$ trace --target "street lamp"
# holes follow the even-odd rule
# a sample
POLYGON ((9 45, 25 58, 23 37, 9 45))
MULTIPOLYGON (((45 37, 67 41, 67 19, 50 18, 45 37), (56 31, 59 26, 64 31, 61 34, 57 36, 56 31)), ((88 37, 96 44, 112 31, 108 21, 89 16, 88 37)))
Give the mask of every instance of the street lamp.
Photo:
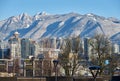
POLYGON ((57 74, 58 76, 57 71, 57 66, 59 62, 58 60, 53 60, 53 62, 55 69, 55 81, 57 81, 57 74))
POLYGON ((42 55, 41 53, 39 57, 40 69, 40 73, 41 71, 40 75, 42 78, 42 64, 44 57, 43 53, 42 55))
POLYGON ((100 68, 100 66, 90 66, 89 68, 92 75, 94 79, 94 81, 96 81, 96 78, 99 72, 100 68), (96 73, 95 74, 95 72, 96 72, 96 73))

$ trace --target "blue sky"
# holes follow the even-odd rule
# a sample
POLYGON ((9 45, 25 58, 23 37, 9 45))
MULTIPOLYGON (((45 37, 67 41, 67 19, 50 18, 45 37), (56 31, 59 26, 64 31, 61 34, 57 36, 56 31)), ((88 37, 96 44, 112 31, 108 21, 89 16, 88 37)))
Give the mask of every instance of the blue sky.
POLYGON ((74 12, 81 14, 92 13, 102 16, 107 17, 115 17, 119 19, 120 19, 120 0, 0 0, 0 20, 3 20, 11 16, 18 15, 25 12, 26 13, 27 13, 32 16, 33 15, 37 14, 36 13, 44 11, 51 14, 63 14, 67 13, 74 12))

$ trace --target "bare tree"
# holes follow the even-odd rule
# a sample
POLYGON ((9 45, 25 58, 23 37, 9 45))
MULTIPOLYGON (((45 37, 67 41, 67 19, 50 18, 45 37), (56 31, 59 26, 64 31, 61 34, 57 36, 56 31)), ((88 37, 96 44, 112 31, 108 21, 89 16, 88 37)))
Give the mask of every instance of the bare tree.
POLYGON ((69 66, 70 67, 69 65, 68 67, 69 61, 69 55, 71 51, 71 43, 70 39, 66 39, 65 41, 64 39, 64 43, 62 47, 61 48, 62 50, 61 55, 60 53, 58 60, 59 58, 60 64, 64 69, 65 71, 65 73, 66 76, 70 76, 69 66))
POLYGON ((109 59, 109 66, 108 64, 109 68, 109 72, 111 77, 113 76, 115 71, 117 68, 118 66, 119 68, 120 59, 120 55, 118 54, 111 54, 108 59, 109 59))
POLYGON ((95 65, 97 65, 101 67, 100 70, 99 74, 103 74, 102 73, 105 67, 105 60, 108 59, 109 55, 110 57, 111 51, 111 47, 109 39, 104 35, 98 34, 100 35, 97 35, 90 39, 90 44, 92 48, 91 52, 92 50, 92 55, 95 57, 92 57, 92 63, 95 65))
POLYGON ((73 76, 78 68, 79 67, 79 63, 80 57, 79 59, 78 55, 80 51, 81 50, 83 49, 81 48, 82 46, 80 48, 80 38, 78 37, 75 38, 71 39, 65 39, 64 44, 61 49, 62 51, 59 57, 60 63, 60 65, 64 68, 66 76, 73 76))

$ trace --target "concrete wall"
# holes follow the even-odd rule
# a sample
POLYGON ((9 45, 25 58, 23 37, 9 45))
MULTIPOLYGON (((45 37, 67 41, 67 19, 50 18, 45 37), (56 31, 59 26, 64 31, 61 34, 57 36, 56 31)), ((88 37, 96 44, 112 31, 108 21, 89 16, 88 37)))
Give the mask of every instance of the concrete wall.
POLYGON ((17 77, 0 77, 0 81, 17 81, 17 77))
POLYGON ((46 78, 18 78, 17 81, 46 81, 46 78))

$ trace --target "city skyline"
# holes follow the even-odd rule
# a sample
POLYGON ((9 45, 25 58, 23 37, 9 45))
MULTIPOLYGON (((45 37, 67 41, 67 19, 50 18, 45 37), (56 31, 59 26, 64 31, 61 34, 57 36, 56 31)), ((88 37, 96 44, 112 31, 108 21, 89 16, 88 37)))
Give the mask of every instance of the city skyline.
POLYGON ((101 1, 95 0, 97 1, 78 0, 74 1, 70 0, 51 1, 47 0, 35 0, 37 1, 29 0, 30 1, 24 0, 25 1, 19 0, 21 1, 17 0, 1 0, 0 3, 0 7, 1 13, 0 20, 3 20, 9 17, 18 15, 22 13, 27 13, 31 15, 35 15, 37 12, 41 12, 44 11, 51 14, 64 14, 72 12, 75 12, 81 14, 93 13, 101 16, 108 17, 114 17, 120 19, 119 13, 120 13, 119 7, 120 9, 119 3, 120 1, 118 0, 99 0, 101 1))

